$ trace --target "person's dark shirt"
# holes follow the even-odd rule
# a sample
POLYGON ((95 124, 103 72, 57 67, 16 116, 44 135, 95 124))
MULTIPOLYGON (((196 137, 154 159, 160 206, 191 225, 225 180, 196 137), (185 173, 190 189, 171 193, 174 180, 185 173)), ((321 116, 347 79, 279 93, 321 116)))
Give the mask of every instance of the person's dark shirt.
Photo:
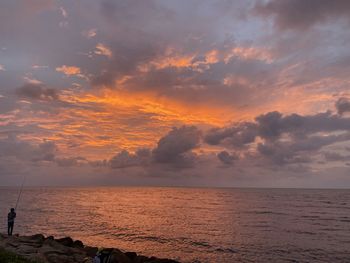
POLYGON ((16 217, 16 213, 14 212, 9 212, 8 215, 8 221, 9 223, 13 223, 16 217))

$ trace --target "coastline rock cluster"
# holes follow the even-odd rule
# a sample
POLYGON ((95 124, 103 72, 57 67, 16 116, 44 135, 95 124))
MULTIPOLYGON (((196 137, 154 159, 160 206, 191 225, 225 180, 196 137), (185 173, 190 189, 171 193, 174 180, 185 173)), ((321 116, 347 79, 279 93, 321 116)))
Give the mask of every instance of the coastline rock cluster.
MULTIPOLYGON (((91 263, 99 248, 95 247, 85 246, 81 241, 73 239, 69 237, 57 239, 51 236, 47 237, 40 234, 29 236, 8 236, 0 234, 0 247, 6 250, 34 261, 45 263, 73 263, 78 262, 91 263)), ((170 259, 161 259, 154 257, 149 257, 138 255, 134 252, 123 252, 115 248, 107 249, 110 253, 109 263, 180 263, 170 259)))

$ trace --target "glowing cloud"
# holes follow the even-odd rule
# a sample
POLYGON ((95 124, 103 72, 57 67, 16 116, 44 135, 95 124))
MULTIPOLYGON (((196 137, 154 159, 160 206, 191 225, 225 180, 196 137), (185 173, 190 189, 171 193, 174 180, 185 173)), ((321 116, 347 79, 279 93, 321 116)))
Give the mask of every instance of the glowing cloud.
POLYGON ((56 67, 56 71, 59 72, 61 72, 68 76, 75 75, 80 75, 81 73, 81 69, 79 67, 73 66, 69 66, 63 65, 60 67, 56 67))
POLYGON ((62 7, 59 8, 63 17, 66 18, 68 17, 68 14, 66 10, 62 7))
POLYGON ((226 64, 232 57, 236 56, 244 60, 261 60, 270 63, 273 61, 273 57, 271 53, 267 50, 261 48, 247 47, 236 47, 231 50, 231 52, 226 56, 225 60, 226 64))
POLYGON ((93 29, 83 31, 81 34, 85 37, 89 39, 90 39, 96 36, 97 34, 97 29, 93 28, 93 29))
POLYGON ((107 56, 109 58, 113 57, 111 56, 113 55, 111 50, 105 45, 101 43, 98 43, 96 46, 96 48, 94 52, 94 53, 98 55, 107 56))

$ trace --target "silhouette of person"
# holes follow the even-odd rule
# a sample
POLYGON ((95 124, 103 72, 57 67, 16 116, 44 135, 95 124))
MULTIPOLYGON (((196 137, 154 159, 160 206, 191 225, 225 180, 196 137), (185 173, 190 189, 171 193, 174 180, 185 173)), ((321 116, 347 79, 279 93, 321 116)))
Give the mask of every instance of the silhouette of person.
POLYGON ((16 217, 15 209, 13 208, 11 208, 9 213, 8 214, 8 235, 11 236, 13 231, 14 226, 14 222, 16 217))

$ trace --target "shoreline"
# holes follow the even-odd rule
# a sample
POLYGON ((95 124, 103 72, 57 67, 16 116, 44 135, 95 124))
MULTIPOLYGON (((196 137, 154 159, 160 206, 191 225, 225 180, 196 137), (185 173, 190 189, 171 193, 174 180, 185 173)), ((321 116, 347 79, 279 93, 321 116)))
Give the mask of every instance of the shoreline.
MULTIPOLYGON (((72 238, 68 237, 56 239, 52 236, 46 237, 42 234, 38 234, 30 236, 21 236, 17 235, 11 236, 0 234, 0 249, 7 251, 28 260, 28 262, 49 263, 73 263, 77 262, 88 263, 92 263, 95 256, 98 251, 98 247, 87 246, 83 244, 83 242, 79 240, 73 240, 72 238)), ((104 248, 102 252, 108 254, 109 259, 108 263, 178 263, 180 262, 170 259, 159 258, 152 256, 153 257, 148 257, 132 252, 124 252, 116 248, 104 248)))

